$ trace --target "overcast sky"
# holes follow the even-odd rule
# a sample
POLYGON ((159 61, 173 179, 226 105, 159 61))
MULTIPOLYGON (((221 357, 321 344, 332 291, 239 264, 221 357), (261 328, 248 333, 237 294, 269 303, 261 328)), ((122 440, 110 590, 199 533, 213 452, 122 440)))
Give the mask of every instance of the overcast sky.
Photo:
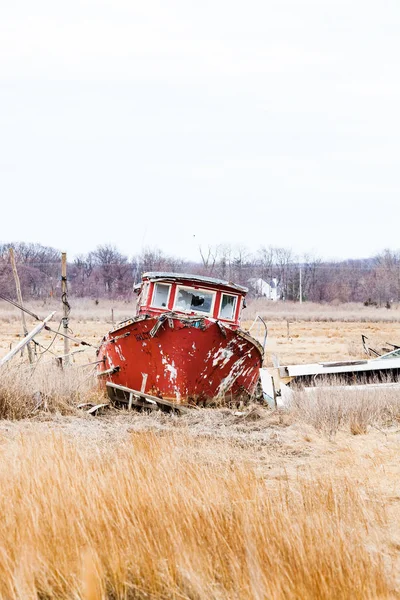
POLYGON ((399 230, 400 202, 400 0, 248 0, 244 3, 233 0, 89 0, 58 2, 51 0, 18 0, 0 3, 0 190, 2 211, 0 241, 33 241, 65 250, 71 255, 92 250, 98 243, 114 243, 129 256, 147 246, 156 246, 169 253, 198 259, 198 246, 225 242, 244 245, 253 250, 262 245, 291 247, 298 255, 309 251, 326 258, 367 257, 387 247, 400 248, 399 230))

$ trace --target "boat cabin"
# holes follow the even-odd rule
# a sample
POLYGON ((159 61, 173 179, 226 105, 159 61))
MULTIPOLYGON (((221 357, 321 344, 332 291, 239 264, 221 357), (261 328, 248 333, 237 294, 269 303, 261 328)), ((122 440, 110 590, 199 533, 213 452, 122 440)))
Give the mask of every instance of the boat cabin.
POLYGON ((212 318, 238 327, 245 296, 248 290, 244 287, 222 280, 196 275, 162 272, 147 272, 142 275, 142 282, 139 286, 135 286, 139 293, 137 305, 137 314, 157 315, 166 312, 173 312, 179 314, 212 318))

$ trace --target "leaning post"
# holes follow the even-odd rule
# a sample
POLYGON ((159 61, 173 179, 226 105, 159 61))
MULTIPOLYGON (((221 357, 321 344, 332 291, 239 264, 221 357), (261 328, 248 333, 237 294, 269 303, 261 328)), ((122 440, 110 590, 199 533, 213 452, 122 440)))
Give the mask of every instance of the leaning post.
POLYGON ((0 368, 5 364, 15 355, 27 345, 36 335, 42 331, 42 329, 46 327, 47 322, 54 316, 55 312, 53 312, 41 322, 24 338, 13 348, 12 348, 7 355, 0 359, 0 368))
MULTIPOLYGON (((10 247, 9 250, 11 264, 15 282, 18 302, 22 308, 23 304, 20 282, 17 269, 15 258, 14 248, 10 247)), ((25 317, 25 313, 21 309, 21 316, 23 331, 25 338, 28 334, 28 331, 25 317)), ((33 356, 31 344, 27 342, 27 348, 30 365, 33 363, 33 356)))
POLYGON ((67 255, 64 251, 62 254, 61 275, 61 283, 63 311, 63 318, 64 348, 64 365, 68 367, 70 363, 69 350, 69 341, 68 337, 69 323, 69 317, 70 307, 68 301, 67 274, 67 255))

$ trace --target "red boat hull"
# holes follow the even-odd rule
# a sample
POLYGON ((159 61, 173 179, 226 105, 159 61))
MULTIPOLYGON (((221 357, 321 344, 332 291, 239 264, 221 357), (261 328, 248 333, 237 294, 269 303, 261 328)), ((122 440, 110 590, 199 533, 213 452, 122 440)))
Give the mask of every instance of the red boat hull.
POLYGON ((190 319, 182 317, 164 315, 163 317, 137 317, 109 333, 103 340, 99 349, 100 371, 115 370, 103 377, 114 383, 121 385, 181 404, 204 404, 215 401, 233 401, 247 399, 254 393, 258 380, 263 354, 260 344, 249 335, 239 329, 222 325, 213 319, 205 318, 190 319))

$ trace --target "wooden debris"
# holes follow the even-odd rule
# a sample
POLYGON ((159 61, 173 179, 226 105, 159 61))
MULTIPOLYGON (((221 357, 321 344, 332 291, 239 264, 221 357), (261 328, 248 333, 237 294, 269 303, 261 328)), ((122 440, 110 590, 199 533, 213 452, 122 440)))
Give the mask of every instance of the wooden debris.
POLYGON ((0 367, 5 364, 23 348, 45 327, 47 322, 51 320, 55 313, 54 311, 41 322, 22 340, 7 354, 0 360, 0 367))
POLYGON ((115 402, 115 401, 128 404, 128 409, 133 406, 151 409, 149 410, 160 409, 166 411, 173 411, 179 413, 179 414, 186 413, 189 408, 188 406, 183 406, 179 404, 136 390, 110 382, 107 382, 107 391, 110 399, 115 402), (120 395, 117 395, 117 391, 124 392, 120 395))
POLYGON ((87 411, 88 414, 95 414, 101 409, 109 406, 109 403, 101 403, 94 406, 93 406, 88 410, 87 411))

